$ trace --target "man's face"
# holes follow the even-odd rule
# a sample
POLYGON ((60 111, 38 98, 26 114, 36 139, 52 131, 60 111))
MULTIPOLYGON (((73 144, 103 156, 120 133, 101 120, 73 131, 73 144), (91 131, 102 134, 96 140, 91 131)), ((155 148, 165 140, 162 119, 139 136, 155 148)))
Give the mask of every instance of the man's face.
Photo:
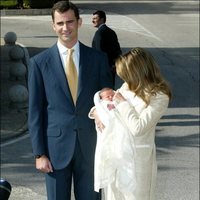
POLYGON ((81 19, 77 20, 76 18, 73 10, 69 10, 63 13, 60 13, 56 11, 55 12, 54 17, 53 28, 57 35, 60 42, 65 46, 69 48, 70 48, 77 42, 78 38, 78 29, 81 25, 82 21, 81 19))
POLYGON ((103 20, 99 18, 99 17, 96 13, 94 16, 93 14, 92 20, 93 26, 97 28, 103 23, 103 20))

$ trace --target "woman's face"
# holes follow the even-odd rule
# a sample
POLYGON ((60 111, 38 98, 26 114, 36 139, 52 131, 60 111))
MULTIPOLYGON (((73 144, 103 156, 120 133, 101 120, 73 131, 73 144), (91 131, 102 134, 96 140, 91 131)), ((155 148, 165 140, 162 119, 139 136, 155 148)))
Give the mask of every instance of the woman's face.
POLYGON ((56 33, 58 37, 58 39, 62 44, 68 48, 70 48, 77 42, 78 38, 78 28, 81 26, 82 20, 80 19, 77 20, 76 15, 75 17, 74 11, 70 9, 71 10, 65 11, 67 12, 62 13, 55 11, 54 16, 53 28, 56 33))

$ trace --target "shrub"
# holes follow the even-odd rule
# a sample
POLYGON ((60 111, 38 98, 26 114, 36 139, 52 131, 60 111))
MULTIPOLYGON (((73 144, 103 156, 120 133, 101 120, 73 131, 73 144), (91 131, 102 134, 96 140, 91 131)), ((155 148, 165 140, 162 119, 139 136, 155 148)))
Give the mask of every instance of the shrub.
MULTIPOLYGON (((23 7, 26 8, 51 8, 56 0, 23 0, 23 7)), ((16 0, 0 0, 0 9, 19 8, 18 7, 18 1, 16 0)))
POLYGON ((30 7, 33 8, 51 8, 53 6, 54 2, 54 0, 29 0, 30 7))
POLYGON ((1 9, 6 8, 16 8, 17 6, 17 0, 1 0, 0 3, 0 7, 1 9))

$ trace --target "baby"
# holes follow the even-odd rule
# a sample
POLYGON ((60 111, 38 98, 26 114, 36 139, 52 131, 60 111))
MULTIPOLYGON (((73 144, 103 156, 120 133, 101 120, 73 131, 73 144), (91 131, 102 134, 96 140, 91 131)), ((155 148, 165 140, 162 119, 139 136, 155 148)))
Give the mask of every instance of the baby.
POLYGON ((100 119, 104 126, 103 130, 96 123, 97 137, 97 141, 95 155, 95 180, 94 187, 95 191, 99 192, 99 189, 104 188, 111 187, 115 187, 121 191, 128 192, 130 188, 134 188, 135 184, 135 172, 134 155, 133 148, 130 142, 130 136, 125 124, 119 117, 117 109, 117 103, 113 99, 115 92, 112 88, 103 88, 94 95, 94 101, 95 107, 92 108, 89 114, 89 118, 93 119, 92 110, 95 109, 100 119))
POLYGON ((113 97, 115 93, 115 91, 113 89, 109 88, 103 88, 101 91, 100 89, 99 96, 101 100, 101 103, 105 105, 108 109, 109 110, 111 110, 115 108, 113 101, 113 97))

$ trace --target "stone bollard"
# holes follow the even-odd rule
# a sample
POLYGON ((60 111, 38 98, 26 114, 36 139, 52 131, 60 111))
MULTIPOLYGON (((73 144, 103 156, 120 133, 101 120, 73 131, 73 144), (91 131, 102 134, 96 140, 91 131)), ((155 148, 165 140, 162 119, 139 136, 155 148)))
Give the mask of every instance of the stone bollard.
POLYGON ((14 47, 17 39, 17 35, 13 32, 9 32, 7 33, 6 33, 4 37, 4 41, 5 43, 3 48, 4 48, 5 55, 4 56, 4 60, 6 60, 6 61, 10 59, 9 56, 9 52, 12 47, 13 49, 13 45, 14 47))
POLYGON ((22 60, 24 59, 25 54, 23 48, 18 45, 15 45, 14 47, 10 49, 9 53, 10 61, 11 59, 9 71, 10 75, 10 80, 24 80, 26 76, 27 71, 26 67, 23 62, 22 60))
POLYGON ((22 85, 18 84, 19 85, 12 86, 9 91, 10 105, 11 108, 19 108, 17 109, 23 108, 27 108, 28 96, 28 91, 26 87, 22 85))
POLYGON ((13 32, 7 32, 4 37, 5 45, 8 51, 6 51, 8 58, 9 58, 7 64, 9 67, 9 79, 13 81, 12 84, 14 86, 11 86, 8 92, 9 100, 10 100, 9 104, 11 108, 23 109, 28 107, 28 99, 27 78, 27 74, 29 59, 29 57, 27 49, 21 45, 17 44, 16 45, 17 35, 13 32))
POLYGON ((12 32, 7 32, 4 37, 5 44, 10 45, 14 45, 17 39, 17 37, 16 33, 12 32))

